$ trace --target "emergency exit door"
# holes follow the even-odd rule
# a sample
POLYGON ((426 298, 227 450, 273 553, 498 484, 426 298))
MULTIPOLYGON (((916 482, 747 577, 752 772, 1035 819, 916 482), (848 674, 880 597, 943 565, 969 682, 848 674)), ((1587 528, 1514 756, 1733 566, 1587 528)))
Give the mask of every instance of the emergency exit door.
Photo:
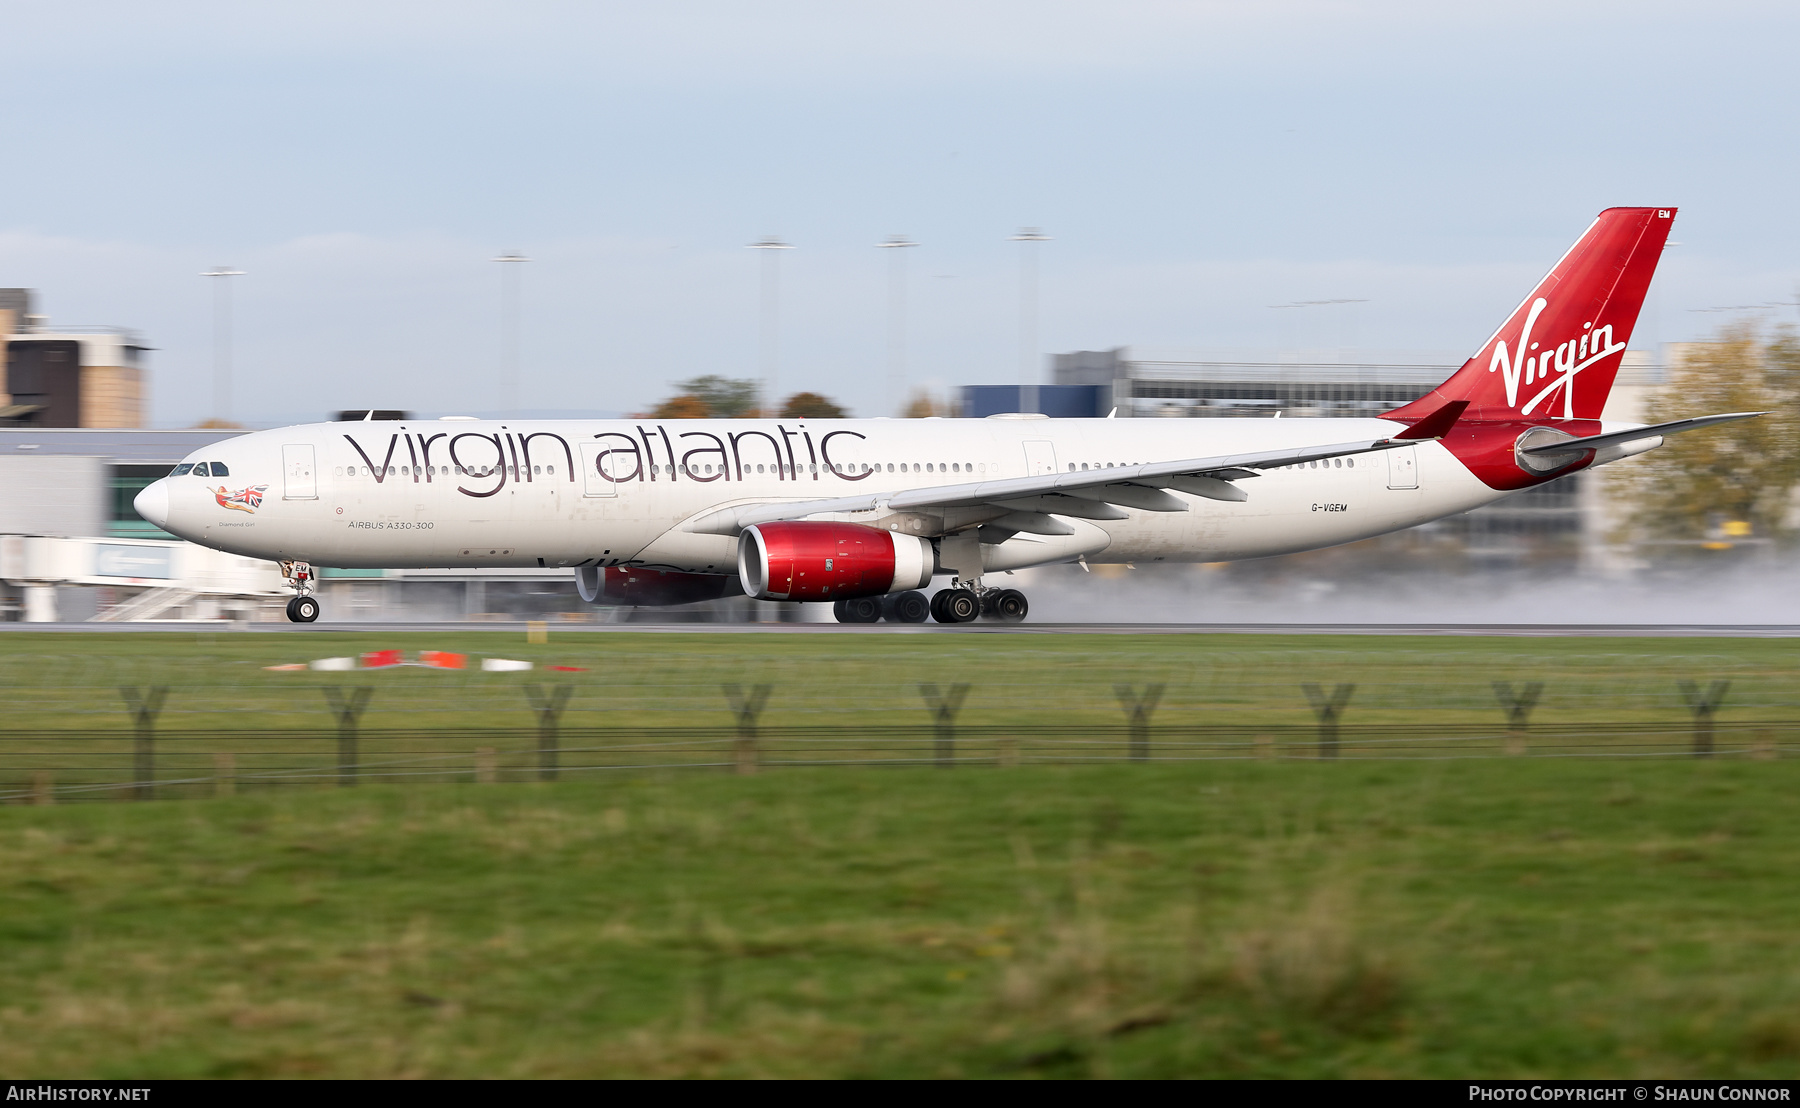
POLYGON ((1057 472, 1057 465, 1053 442, 1044 440, 1036 440, 1023 442, 1028 474, 1033 476, 1057 472))
POLYGON ((1385 451, 1388 461, 1389 473, 1388 488, 1393 489, 1418 489, 1416 446, 1406 446, 1385 451))
MULTIPOLYGON (((624 456, 618 451, 598 442, 583 442, 578 444, 584 472, 583 495, 587 497, 612 497, 617 495, 617 482, 625 475, 620 464, 624 456)), ((631 457, 634 465, 637 457, 634 453, 631 457)))
POLYGON ((282 446, 284 477, 284 500, 317 500, 314 447, 308 444, 290 444, 282 446))

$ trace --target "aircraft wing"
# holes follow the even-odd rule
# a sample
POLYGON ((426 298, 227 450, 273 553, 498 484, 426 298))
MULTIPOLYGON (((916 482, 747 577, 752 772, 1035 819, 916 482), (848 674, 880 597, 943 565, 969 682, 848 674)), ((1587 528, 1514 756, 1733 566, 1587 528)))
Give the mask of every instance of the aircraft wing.
POLYGON ((750 525, 819 515, 883 510, 897 512, 966 507, 997 507, 1008 512, 998 525, 1043 534, 1068 534, 1070 529, 1048 517, 1054 513, 1093 519, 1126 519, 1119 506, 1155 511, 1187 511, 1189 504, 1162 491, 1168 488, 1223 501, 1244 501, 1249 495, 1232 482, 1260 475, 1258 470, 1415 445, 1417 438, 1368 440, 1034 476, 942 485, 887 494, 870 494, 797 501, 747 503, 714 511, 693 519, 683 527, 690 532, 733 535, 750 525))

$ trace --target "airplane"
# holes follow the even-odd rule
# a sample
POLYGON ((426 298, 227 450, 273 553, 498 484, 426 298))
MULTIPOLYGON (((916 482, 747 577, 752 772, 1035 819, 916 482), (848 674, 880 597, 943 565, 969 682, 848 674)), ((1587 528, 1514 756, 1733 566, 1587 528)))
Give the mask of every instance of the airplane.
POLYGON ((199 450, 135 497, 138 514, 174 535, 213 549, 277 562, 295 595, 286 608, 292 622, 316 621, 315 568, 568 567, 581 600, 592 604, 673 605, 743 594, 763 600, 829 603, 841 623, 1022 621, 1030 609, 1022 591, 988 584, 990 574, 1058 563, 1214 562, 1276 555, 1349 543, 1461 513, 1537 484, 1654 449, 1669 435, 1762 413, 1728 413, 1643 426, 1600 418, 1677 209, 1635 207, 1604 210, 1469 361, 1427 395, 1376 418, 1148 420, 1058 419, 1023 413, 978 419, 380 420, 325 422, 252 433, 199 450))

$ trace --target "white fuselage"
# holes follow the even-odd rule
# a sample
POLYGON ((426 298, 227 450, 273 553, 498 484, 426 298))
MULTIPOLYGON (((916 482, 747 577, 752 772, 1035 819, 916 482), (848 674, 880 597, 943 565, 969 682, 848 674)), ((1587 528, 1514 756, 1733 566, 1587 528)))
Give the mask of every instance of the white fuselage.
MULTIPOLYGON (((199 544, 247 556, 350 568, 637 566, 704 573, 735 573, 737 538, 683 529, 683 524, 727 506, 887 493, 982 480, 1390 437, 1406 428, 1382 419, 996 419, 495 421, 451 420, 323 423, 253 433, 198 450, 187 462, 208 464, 209 476, 170 475, 138 501, 162 507, 156 487, 166 491, 166 530, 199 544), (224 463, 227 476, 211 475, 212 463, 224 463)), ((1209 562, 1274 555, 1356 541, 1465 511, 1507 495, 1484 484, 1435 441, 1404 448, 1270 471, 1238 482, 1249 498, 1240 504, 1177 493, 1187 512, 1129 510, 1123 520, 1070 519, 1075 536, 1020 535, 983 548, 984 570, 1010 569, 1082 558, 1097 562, 1209 562)), ((970 520, 882 517, 879 511, 830 517, 931 534, 967 526, 970 520)))

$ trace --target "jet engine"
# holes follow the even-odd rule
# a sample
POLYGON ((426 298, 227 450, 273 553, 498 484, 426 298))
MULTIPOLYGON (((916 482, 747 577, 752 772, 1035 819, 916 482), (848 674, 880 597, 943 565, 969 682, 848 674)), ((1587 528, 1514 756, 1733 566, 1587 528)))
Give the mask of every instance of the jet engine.
POLYGON ((601 605, 667 606, 718 599, 743 594, 736 578, 728 575, 697 574, 626 567, 576 567, 577 591, 584 602, 601 605))
POLYGON ((802 601, 827 601, 881 595, 928 587, 935 568, 935 552, 929 540, 856 524, 802 521, 758 524, 746 528, 740 537, 738 559, 739 578, 747 594, 759 599, 802 601))

